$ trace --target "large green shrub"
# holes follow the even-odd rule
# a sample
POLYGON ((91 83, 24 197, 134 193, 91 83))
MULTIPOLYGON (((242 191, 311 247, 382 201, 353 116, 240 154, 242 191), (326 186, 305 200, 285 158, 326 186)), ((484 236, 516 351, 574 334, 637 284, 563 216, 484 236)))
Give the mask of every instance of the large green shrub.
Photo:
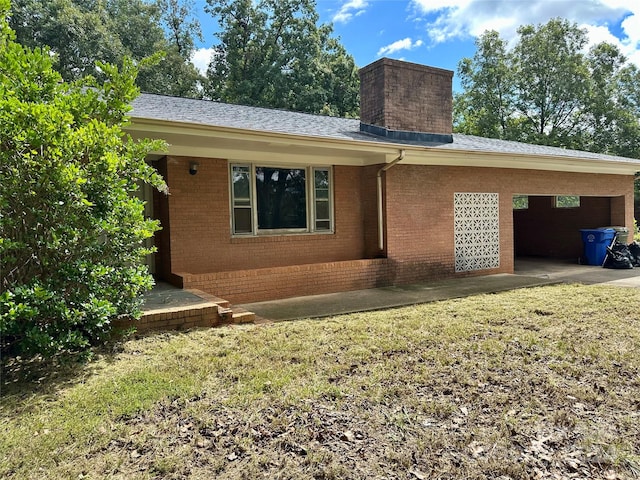
POLYGON ((102 339, 110 330, 111 320, 123 316, 139 316, 140 294, 152 286, 152 280, 144 265, 144 256, 148 251, 142 243, 159 228, 158 222, 144 218, 143 202, 134 195, 143 181, 165 190, 163 179, 144 160, 149 151, 165 148, 164 143, 150 140, 134 141, 122 131, 130 103, 138 93, 135 86, 136 68, 129 60, 119 69, 107 64, 98 65, 108 78, 103 84, 90 78, 67 84, 52 67, 52 58, 48 50, 28 49, 15 42, 13 32, 8 28, 9 0, 0 0, 0 275, 0 331, 2 351, 14 354, 54 354, 60 351, 81 349, 102 339))

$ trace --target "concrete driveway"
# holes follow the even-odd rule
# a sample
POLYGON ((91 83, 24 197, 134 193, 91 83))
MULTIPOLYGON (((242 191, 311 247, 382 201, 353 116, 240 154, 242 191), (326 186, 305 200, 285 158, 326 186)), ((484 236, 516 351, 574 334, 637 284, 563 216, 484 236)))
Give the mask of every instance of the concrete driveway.
POLYGON ((516 260, 515 269, 515 274, 525 276, 533 276, 538 278, 554 280, 566 283, 599 284, 604 284, 625 287, 640 288, 640 268, 624 270, 619 270, 604 268, 596 266, 580 265, 570 262, 565 262, 558 260, 523 258, 516 260))

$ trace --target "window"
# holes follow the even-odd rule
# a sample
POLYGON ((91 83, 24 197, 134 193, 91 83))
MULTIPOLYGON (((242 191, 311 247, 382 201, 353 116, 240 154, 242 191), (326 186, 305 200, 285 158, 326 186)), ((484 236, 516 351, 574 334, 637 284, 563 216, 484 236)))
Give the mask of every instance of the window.
POLYGON ((525 210, 529 208, 528 203, 528 196, 526 195, 514 195, 513 198, 513 209, 516 210, 525 210))
POLYGON ((327 230, 331 230, 330 186, 329 171, 328 169, 314 169, 314 188, 315 210, 315 231, 327 230))
POLYGON ((253 233, 251 184, 250 166, 234 166, 232 169, 233 222, 233 229, 234 233, 243 233, 241 234, 253 233))
POLYGON ((327 167, 294 167, 296 168, 233 164, 231 169, 232 217, 232 230, 234 235, 279 234, 313 232, 331 232, 333 228, 332 209, 332 192, 331 169, 327 167))
POLYGON ((554 196, 554 208, 576 208, 580 207, 580 196, 554 196))

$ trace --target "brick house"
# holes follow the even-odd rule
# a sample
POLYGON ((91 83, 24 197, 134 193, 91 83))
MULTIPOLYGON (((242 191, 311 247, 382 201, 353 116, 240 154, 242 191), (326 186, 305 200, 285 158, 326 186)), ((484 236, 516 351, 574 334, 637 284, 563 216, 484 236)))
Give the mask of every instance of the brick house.
POLYGON ((639 160, 462 135, 452 133, 452 72, 383 58, 361 70, 361 119, 344 119, 206 101, 142 94, 134 103, 129 130, 134 137, 164 138, 170 144, 169 151, 149 158, 166 179, 171 195, 153 194, 149 212, 161 220, 164 229, 155 236, 158 249, 153 265, 157 277, 184 288, 197 288, 236 303, 425 281, 437 278, 513 272, 515 256, 534 256, 577 259, 583 250, 579 229, 613 225, 633 227, 633 180, 640 167, 639 160))

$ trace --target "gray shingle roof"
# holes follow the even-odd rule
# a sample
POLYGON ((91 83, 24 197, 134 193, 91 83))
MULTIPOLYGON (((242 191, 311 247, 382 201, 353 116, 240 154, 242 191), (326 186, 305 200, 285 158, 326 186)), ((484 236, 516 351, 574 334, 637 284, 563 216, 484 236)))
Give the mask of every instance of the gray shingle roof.
POLYGON ((565 157, 579 159, 602 160, 612 162, 638 162, 640 171, 640 160, 574 150, 459 134, 453 134, 453 143, 439 144, 420 142, 398 142, 359 132, 360 123, 358 119, 349 119, 258 107, 228 104, 219 102, 174 97, 152 94, 142 94, 133 102, 132 119, 136 118, 240 129, 343 140, 367 142, 379 142, 437 148, 452 151, 471 151, 487 153, 565 157))

